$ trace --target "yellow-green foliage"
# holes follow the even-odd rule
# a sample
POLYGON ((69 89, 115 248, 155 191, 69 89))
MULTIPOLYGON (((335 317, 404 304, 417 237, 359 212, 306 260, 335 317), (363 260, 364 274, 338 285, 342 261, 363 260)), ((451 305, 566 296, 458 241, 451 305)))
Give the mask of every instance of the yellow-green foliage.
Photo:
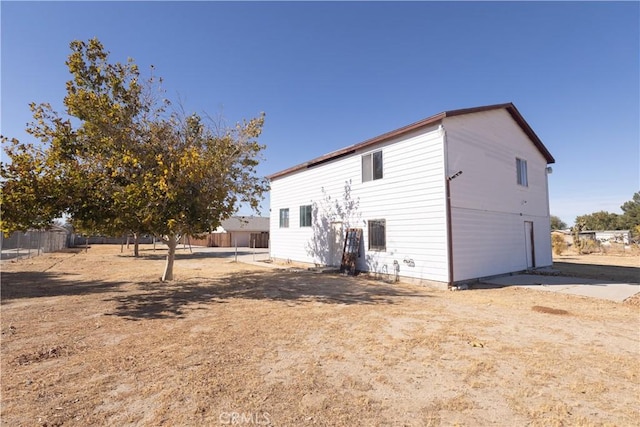
MULTIPOLYGON (((234 213, 241 204, 257 209, 264 193, 268 190, 268 181, 258 173, 257 168, 264 145, 258 143, 264 121, 264 115, 229 126, 221 122, 214 123, 196 114, 187 115, 179 111, 170 114, 165 111, 168 104, 155 96, 161 91, 155 78, 142 79, 137 66, 130 59, 126 64, 109 62, 108 53, 96 38, 87 42, 73 41, 67 63, 72 79, 66 83, 67 93, 63 101, 66 114, 60 115, 48 104, 31 104, 34 119, 26 131, 42 142, 38 147, 21 144, 16 140, 5 150, 12 161, 8 164, 0 163, 0 215, 0 231, 5 232, 45 225, 65 213, 86 231, 113 235, 147 233, 163 236, 169 247, 168 260, 172 263, 176 245, 181 235, 196 235, 209 232, 234 213)), ((168 261, 164 277, 170 279, 172 275, 168 261)))

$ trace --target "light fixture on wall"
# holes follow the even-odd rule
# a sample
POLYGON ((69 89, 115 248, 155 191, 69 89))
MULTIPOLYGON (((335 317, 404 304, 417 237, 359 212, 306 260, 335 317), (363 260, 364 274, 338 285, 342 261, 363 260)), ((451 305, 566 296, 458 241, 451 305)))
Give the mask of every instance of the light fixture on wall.
POLYGON ((456 172, 454 175, 448 177, 447 180, 450 181, 456 178, 462 174, 463 172, 461 171, 456 172))

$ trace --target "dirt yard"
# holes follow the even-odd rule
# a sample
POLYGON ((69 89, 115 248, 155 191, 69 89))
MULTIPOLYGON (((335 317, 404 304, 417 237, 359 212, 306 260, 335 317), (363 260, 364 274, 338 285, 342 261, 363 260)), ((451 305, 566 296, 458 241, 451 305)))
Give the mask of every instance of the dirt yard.
MULTIPOLYGON (((115 246, 93 246, 87 253, 57 253, 2 265, 1 299, 1 358, 2 424, 10 426, 165 425, 302 425, 471 426, 490 425, 587 426, 598 425, 637 426, 640 421, 640 306, 512 287, 454 292, 304 271, 282 271, 231 262, 210 254, 181 254, 176 264, 176 283, 160 283, 164 254, 145 247, 139 260, 115 246)), ((628 266, 638 271, 638 259, 628 266)))

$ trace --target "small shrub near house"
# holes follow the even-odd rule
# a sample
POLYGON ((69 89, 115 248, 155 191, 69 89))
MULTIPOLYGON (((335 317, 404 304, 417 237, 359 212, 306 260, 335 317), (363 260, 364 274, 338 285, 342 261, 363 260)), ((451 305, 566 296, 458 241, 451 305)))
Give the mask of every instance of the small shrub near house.
POLYGON ((568 246, 566 242, 564 237, 560 234, 554 234, 556 233, 552 234, 552 246, 554 254, 558 255, 562 255, 563 252, 567 250, 568 246))

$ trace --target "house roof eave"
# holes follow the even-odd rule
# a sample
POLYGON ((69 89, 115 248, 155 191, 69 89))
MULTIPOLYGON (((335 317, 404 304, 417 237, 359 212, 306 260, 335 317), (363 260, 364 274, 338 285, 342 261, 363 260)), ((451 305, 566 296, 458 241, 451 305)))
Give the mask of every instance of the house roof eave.
POLYGON ((513 103, 504 103, 477 107, 445 111, 405 126, 364 141, 324 155, 267 176, 268 180, 273 180, 301 170, 306 169, 355 153, 356 151, 381 142, 387 141, 393 138, 434 124, 445 118, 498 109, 506 109, 514 120, 531 140, 549 164, 555 163, 555 160, 539 138, 525 120, 513 103))

